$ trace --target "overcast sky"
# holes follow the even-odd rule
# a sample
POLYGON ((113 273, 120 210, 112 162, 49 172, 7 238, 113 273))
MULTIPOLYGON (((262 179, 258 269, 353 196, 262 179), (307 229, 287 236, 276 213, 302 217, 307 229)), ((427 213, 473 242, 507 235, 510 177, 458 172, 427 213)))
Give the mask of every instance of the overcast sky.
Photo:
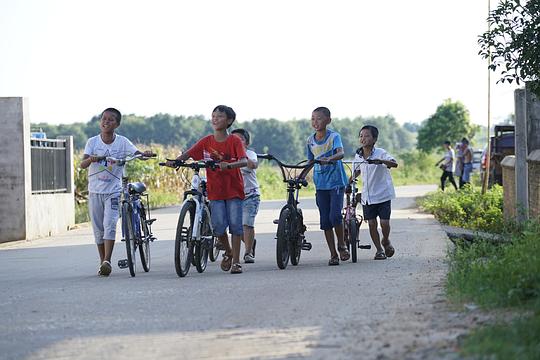
MULTIPOLYGON (((225 0, 171 1, 105 0, 0 0, 0 96, 23 96, 29 98, 30 122, 69 123, 87 121, 106 107, 113 106, 125 113, 149 116, 160 112, 176 115, 209 115, 215 105, 224 104, 234 107, 240 121, 262 118, 292 119, 310 117, 312 109, 318 106, 328 106, 336 118, 362 116, 393 115, 399 123, 421 121, 429 117, 445 99, 460 100, 470 111, 472 122, 479 124, 487 124, 487 63, 478 56, 477 36, 486 30, 487 0, 385 0, 373 1, 259 0, 243 1, 225 0)), ((496 77, 492 75, 492 122, 502 120, 513 112, 513 87, 495 83, 496 77)))

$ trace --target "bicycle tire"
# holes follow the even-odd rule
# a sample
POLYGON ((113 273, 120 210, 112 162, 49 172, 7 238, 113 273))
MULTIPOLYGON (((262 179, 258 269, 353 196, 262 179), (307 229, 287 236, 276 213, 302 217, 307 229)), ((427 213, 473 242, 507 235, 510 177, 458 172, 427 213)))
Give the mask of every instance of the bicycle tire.
POLYGON ((133 213, 130 205, 127 202, 122 205, 122 214, 125 240, 127 256, 127 261, 130 274, 134 278, 136 274, 136 259, 135 254, 136 252, 135 235, 132 218, 133 213))
POLYGON ((353 263, 357 262, 358 240, 358 227, 357 220, 358 219, 354 218, 350 220, 349 221, 348 228, 350 248, 351 258, 353 263))
POLYGON ((148 272, 150 269, 150 239, 148 225, 146 222, 146 211, 143 205, 141 205, 140 210, 140 225, 141 229, 140 234, 141 236, 139 246, 139 252, 141 260, 141 264, 145 272, 148 272))
POLYGON ((176 272, 179 277, 185 277, 188 273, 191 265, 193 254, 193 248, 191 239, 195 214, 195 205, 192 201, 188 201, 183 206, 180 213, 176 231, 175 244, 175 252, 174 259, 176 272), (188 217, 186 224, 186 216, 188 217))
POLYGON ((300 227, 302 226, 302 222, 298 219, 302 219, 300 208, 299 213, 297 217, 292 220, 291 229, 295 229, 295 233, 291 234, 291 238, 289 240, 289 253, 290 261, 293 266, 297 266, 299 264, 302 248, 300 232, 300 227))
POLYGON ((292 213, 290 208, 286 207, 282 209, 279 217, 277 233, 276 238, 276 259, 277 265, 279 269, 284 269, 287 267, 289 260, 289 243, 292 231, 291 227, 292 223, 292 213))
POLYGON ((210 213, 207 207, 203 205, 203 220, 201 224, 200 229, 201 239, 195 243, 195 250, 196 268, 199 273, 204 272, 207 266, 209 254, 209 249, 212 249, 206 238, 212 236, 212 230, 210 222, 210 213))
POLYGON ((212 246, 211 247, 209 251, 209 258, 211 262, 215 262, 218 258, 221 250, 217 248, 216 244, 216 240, 214 236, 213 235, 210 246, 212 246))

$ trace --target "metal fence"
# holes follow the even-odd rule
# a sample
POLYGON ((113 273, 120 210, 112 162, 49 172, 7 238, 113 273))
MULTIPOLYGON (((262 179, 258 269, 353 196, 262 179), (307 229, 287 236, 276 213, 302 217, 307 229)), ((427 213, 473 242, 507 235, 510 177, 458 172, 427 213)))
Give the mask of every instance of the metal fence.
POLYGON ((67 192, 69 175, 66 168, 67 158, 66 140, 62 139, 31 139, 31 168, 32 190, 32 194, 45 193, 50 193, 67 192))

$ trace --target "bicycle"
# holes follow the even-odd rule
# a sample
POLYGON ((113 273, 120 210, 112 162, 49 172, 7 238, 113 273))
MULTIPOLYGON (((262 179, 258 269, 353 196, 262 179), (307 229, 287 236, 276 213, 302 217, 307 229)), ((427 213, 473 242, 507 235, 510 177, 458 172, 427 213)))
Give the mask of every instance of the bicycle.
MULTIPOLYGON (((345 188, 346 203, 342 212, 344 229, 344 239, 351 254, 352 263, 357 263, 357 249, 371 249, 371 244, 363 245, 360 244, 359 235, 359 230, 360 226, 363 221, 363 217, 357 214, 356 209, 361 200, 361 193, 359 193, 356 186, 357 180, 355 179, 345 188)), ((352 164, 352 173, 354 173, 355 165, 360 162, 354 161, 343 161, 344 164, 352 164)))
MULTIPOLYGON (((213 262, 218 258, 220 250, 216 247, 216 243, 211 222, 211 217, 209 203, 207 196, 207 187, 206 178, 200 176, 199 172, 202 168, 215 170, 218 166, 218 162, 212 160, 200 161, 187 163, 177 160, 166 160, 175 162, 173 166, 177 170, 182 167, 194 170, 193 176, 191 180, 191 188, 183 193, 183 200, 176 230, 175 245, 175 269, 179 277, 184 277, 188 274, 191 264, 195 265, 196 269, 200 273, 204 272, 207 266, 208 258, 213 262)), ((161 166, 166 166, 166 163, 160 163, 161 166)))
POLYGON ((300 189, 307 186, 308 184, 304 177, 311 169, 315 163, 321 163, 320 161, 314 160, 313 162, 302 165, 306 160, 295 165, 289 164, 285 164, 271 154, 257 154, 258 158, 275 161, 279 166, 283 176, 283 180, 287 185, 287 202, 280 211, 279 219, 272 221, 278 225, 276 236, 276 261, 279 269, 285 269, 290 261, 293 266, 298 265, 302 249, 308 251, 312 249, 312 244, 306 241, 304 233, 308 228, 304 225, 302 211, 298 206, 299 204, 298 198, 300 189), (292 170, 302 170, 299 176, 292 175, 292 170))
POLYGON ((148 195, 145 184, 141 182, 128 182, 126 164, 136 159, 145 159, 149 158, 139 154, 119 159, 112 157, 99 157, 98 160, 104 160, 122 167, 122 189, 121 196, 122 240, 126 245, 127 259, 118 260, 118 267, 123 268, 128 267, 132 277, 136 276, 136 252, 138 247, 143 270, 147 273, 150 269, 150 243, 157 239, 152 235, 151 226, 156 219, 151 219, 149 205, 147 213, 147 208, 141 198, 146 196, 146 203, 148 206, 148 195))

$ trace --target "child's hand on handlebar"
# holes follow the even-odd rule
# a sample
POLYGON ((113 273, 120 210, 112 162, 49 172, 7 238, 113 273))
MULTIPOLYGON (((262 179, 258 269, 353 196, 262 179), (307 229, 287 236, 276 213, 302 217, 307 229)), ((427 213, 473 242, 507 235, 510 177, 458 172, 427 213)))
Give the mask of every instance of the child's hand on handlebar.
POLYGON ((230 164, 226 162, 219 162, 218 165, 219 166, 221 170, 232 169, 229 166, 230 164))
POLYGON ((153 157, 154 157, 158 154, 153 153, 151 150, 147 150, 142 153, 143 156, 148 158, 153 157))
POLYGON ((368 164, 374 164, 379 165, 383 163, 382 160, 378 159, 369 159, 367 160, 368 164))

